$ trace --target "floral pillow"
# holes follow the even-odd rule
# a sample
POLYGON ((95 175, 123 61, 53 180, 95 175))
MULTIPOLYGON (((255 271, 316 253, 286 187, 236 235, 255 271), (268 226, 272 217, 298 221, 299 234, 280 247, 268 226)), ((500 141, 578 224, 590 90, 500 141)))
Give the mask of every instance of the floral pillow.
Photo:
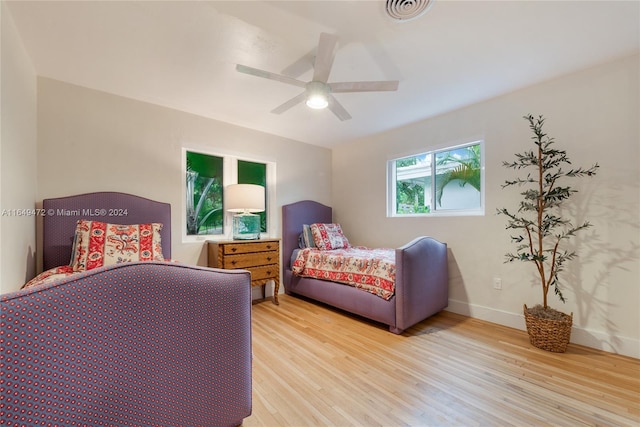
POLYGON ((342 249, 350 246, 348 241, 341 228, 340 224, 336 224, 332 223, 328 224, 314 223, 310 227, 316 247, 321 250, 342 249))
POLYGON ((163 224, 156 223, 127 225, 113 224, 88 220, 79 220, 77 224, 70 265, 74 271, 84 271, 103 266, 125 262, 148 261, 164 261, 162 250, 160 232, 163 224))

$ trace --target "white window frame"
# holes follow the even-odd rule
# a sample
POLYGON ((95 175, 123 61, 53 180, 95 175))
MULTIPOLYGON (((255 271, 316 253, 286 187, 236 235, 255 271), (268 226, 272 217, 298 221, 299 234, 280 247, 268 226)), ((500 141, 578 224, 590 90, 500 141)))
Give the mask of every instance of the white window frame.
POLYGON ((223 181, 226 186, 237 183, 238 177, 238 160, 243 161, 266 164, 266 175, 267 197, 265 201, 265 209, 267 212, 267 227, 266 232, 262 232, 260 238, 270 238, 275 236, 277 224, 276 193, 276 164, 274 161, 240 155, 183 147, 181 158, 182 183, 181 212, 181 234, 183 243, 194 243, 209 240, 219 241, 232 239, 232 224, 233 214, 229 212, 224 212, 224 217, 223 234, 199 235, 187 235, 186 194, 186 166, 187 152, 192 152, 210 156, 221 157, 223 160, 223 181))
POLYGON ((479 139, 468 142, 451 145, 442 145, 426 151, 420 151, 401 155, 397 155, 387 160, 387 217, 399 218, 420 217, 447 216, 485 216, 485 195, 486 191, 485 182, 485 143, 483 139, 479 139), (464 209, 434 209, 427 213, 419 213, 403 214, 397 212, 396 201, 396 178, 397 174, 396 167, 396 161, 407 158, 425 155, 429 155, 432 157, 431 178, 431 200, 435 200, 436 184, 435 176, 436 172, 435 161, 435 155, 441 152, 454 150, 475 145, 480 145, 480 161, 481 177, 480 206, 476 208, 464 209))

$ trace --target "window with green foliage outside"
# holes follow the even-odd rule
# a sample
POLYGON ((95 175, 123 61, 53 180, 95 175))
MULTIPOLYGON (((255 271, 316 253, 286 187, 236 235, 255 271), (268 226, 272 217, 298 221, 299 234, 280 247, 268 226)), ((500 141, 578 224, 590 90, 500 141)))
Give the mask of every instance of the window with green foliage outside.
MULTIPOLYGON (((263 186, 265 189, 265 200, 268 200, 267 192, 266 173, 267 164, 240 160, 238 160, 238 184, 253 184, 263 186)), ((267 210, 258 213, 261 223, 261 232, 266 232, 267 228, 267 210)))
POLYGON ((223 234, 224 217, 223 204, 223 158, 221 157, 187 151, 186 156, 187 168, 186 175, 186 191, 187 235, 208 235, 223 234))
MULTIPOLYGON (((265 187, 265 200, 267 200, 267 164, 263 163, 241 160, 231 156, 218 156, 196 152, 186 151, 186 236, 225 235, 224 186, 234 183, 247 184, 256 184, 265 187)), ((267 232, 267 211, 260 213, 261 221, 261 232, 267 232)))
POLYGON ((418 216, 438 213, 456 215, 475 215, 484 213, 483 192, 483 141, 478 141, 469 144, 461 145, 391 160, 388 163, 388 212, 389 216, 418 216))

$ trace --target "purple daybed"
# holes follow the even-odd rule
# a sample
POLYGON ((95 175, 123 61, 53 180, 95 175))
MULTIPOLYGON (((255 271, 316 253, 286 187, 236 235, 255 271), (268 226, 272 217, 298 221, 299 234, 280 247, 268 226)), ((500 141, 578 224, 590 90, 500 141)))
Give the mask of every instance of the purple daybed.
MULTIPOLYGON (((3 370, 0 379, 2 424, 9 426, 235 426, 251 413, 251 328, 250 273, 242 270, 217 270, 171 262, 150 261, 118 264, 72 274, 67 277, 0 296, 0 364, 3 370)), ((69 262, 71 243, 79 215, 89 215, 92 220, 123 224, 163 222, 163 253, 168 259, 170 252, 170 205, 121 193, 103 192, 44 201, 43 252, 45 268, 69 262)))
POLYGON ((388 325, 391 332, 398 334, 448 306, 448 286, 447 245, 429 237, 420 237, 395 250, 396 268, 395 295, 389 300, 385 300, 375 295, 348 285, 322 280, 294 275, 291 268, 291 257, 297 246, 304 224, 332 223, 332 209, 319 203, 307 200, 283 206, 282 210, 283 277, 285 292, 304 296, 388 325))

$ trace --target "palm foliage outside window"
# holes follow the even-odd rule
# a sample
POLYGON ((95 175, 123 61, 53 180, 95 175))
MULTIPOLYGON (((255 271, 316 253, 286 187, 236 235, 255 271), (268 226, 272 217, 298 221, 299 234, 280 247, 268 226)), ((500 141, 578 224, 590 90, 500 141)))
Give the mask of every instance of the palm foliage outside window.
POLYGON ((442 207, 442 197, 447 186, 455 181, 462 187, 468 185, 472 187, 479 193, 481 192, 481 179, 480 144, 475 144, 459 149, 436 153, 436 198, 437 206, 442 207))
POLYGON ((206 235, 223 234, 223 184, 223 158, 194 152, 187 152, 186 201, 187 223, 187 235, 206 235))
POLYGON ((437 213, 464 214, 477 214, 483 212, 482 182, 483 178, 482 157, 483 142, 479 141, 469 144, 452 147, 388 161, 389 175, 389 216, 418 215, 425 215, 437 213))

